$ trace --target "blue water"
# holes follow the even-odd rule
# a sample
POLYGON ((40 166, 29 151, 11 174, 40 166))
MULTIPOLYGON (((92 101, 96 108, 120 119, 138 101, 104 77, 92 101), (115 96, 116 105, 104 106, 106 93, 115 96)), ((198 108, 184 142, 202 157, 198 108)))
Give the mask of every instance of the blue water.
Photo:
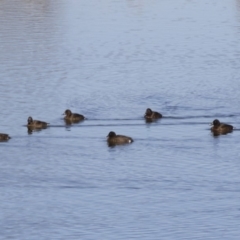
POLYGON ((239 239, 240 203, 240 148, 238 141, 240 134, 239 92, 240 60, 240 2, 236 0, 216 0, 186 1, 153 0, 59 1, 22 1, 13 0, 0 2, 0 132, 7 133, 12 137, 9 141, 0 143, 0 239, 213 239, 239 239), (109 148, 105 139, 110 130, 134 138, 134 144, 109 148), (236 127, 232 133, 216 137, 211 134, 209 124, 216 118, 236 127), (78 124, 65 125, 62 114, 67 108, 86 116, 87 120, 78 124), (28 116, 51 123, 49 128, 29 134, 26 127, 28 116), (144 121, 143 116, 148 107, 163 114, 163 119, 149 124, 144 121))

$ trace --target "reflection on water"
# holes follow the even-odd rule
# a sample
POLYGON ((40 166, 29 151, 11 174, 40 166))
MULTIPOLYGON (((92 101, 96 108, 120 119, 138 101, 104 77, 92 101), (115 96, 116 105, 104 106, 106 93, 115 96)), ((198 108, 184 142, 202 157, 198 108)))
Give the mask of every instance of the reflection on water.
POLYGON ((0 144, 1 160, 0 180, 1 194, 1 238, 28 239, 44 238, 97 239, 101 238, 114 239, 222 239, 222 230, 229 239, 238 239, 240 233, 238 224, 239 188, 239 156, 240 148, 236 143, 239 137, 239 76, 239 0, 167 1, 146 0, 101 1, 12 0, 0 2, 0 84, 1 132, 6 132, 13 138, 0 144), (122 146, 108 147, 106 136, 111 130, 134 138, 134 143, 122 146), (237 127, 231 134, 213 136, 209 124, 216 118, 237 127), (25 124, 29 115, 50 123, 47 129, 29 129, 25 124), (66 108, 82 114, 88 118, 80 122, 64 121, 62 114, 66 108), (144 112, 149 107, 163 113, 163 118, 149 123, 144 118, 144 112))

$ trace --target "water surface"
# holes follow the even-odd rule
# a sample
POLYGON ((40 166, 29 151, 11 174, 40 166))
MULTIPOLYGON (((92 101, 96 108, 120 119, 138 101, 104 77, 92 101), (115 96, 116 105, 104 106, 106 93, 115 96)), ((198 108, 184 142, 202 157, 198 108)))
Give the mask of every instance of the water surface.
POLYGON ((177 239, 239 239, 240 158, 240 147, 237 143, 240 135, 239 93, 240 57, 239 41, 240 35, 240 2, 236 0, 169 1, 145 0, 68 1, 54 0, 20 1, 12 0, 0 2, 0 89, 1 131, 7 133, 13 138, 9 141, 0 143, 1 164, 0 173, 0 190, 1 212, 0 219, 1 239, 177 239), (110 131, 130 136, 135 140, 132 145, 109 148, 105 138, 110 131), (215 118, 234 125, 236 129, 233 133, 217 137, 212 136, 209 125, 215 118), (81 123, 68 126, 64 123, 62 113, 68 108, 89 118, 81 123), (28 134, 26 126, 28 116, 51 123, 48 129, 28 134), (148 125, 142 118, 147 107, 162 113, 164 118, 148 125))

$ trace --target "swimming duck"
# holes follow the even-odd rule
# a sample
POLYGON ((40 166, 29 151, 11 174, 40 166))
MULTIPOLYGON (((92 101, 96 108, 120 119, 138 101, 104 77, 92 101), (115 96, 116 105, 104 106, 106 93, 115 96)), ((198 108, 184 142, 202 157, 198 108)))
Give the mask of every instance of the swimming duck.
POLYGON ((228 124, 222 123, 217 119, 216 119, 210 124, 212 125, 211 130, 215 135, 224 134, 226 134, 232 132, 233 128, 233 126, 228 124))
POLYGON ((37 120, 33 120, 31 116, 28 118, 28 122, 27 127, 35 129, 47 128, 47 127, 49 123, 48 123, 41 121, 37 120))
POLYGON ((162 118, 162 114, 158 112, 153 111, 149 108, 147 108, 144 116, 146 120, 152 120, 162 118))
POLYGON ((107 137, 108 137, 107 141, 110 146, 117 145, 125 144, 130 143, 134 142, 132 141, 134 140, 130 137, 122 135, 116 135, 116 133, 112 131, 110 131, 107 137))
POLYGON ((63 115, 65 115, 64 120, 66 120, 68 123, 68 121, 77 122, 85 119, 86 118, 82 115, 77 113, 72 113, 71 110, 67 109, 67 111, 66 109, 63 115))
POLYGON ((10 139, 11 138, 8 134, 0 133, 0 141, 6 141, 10 139))

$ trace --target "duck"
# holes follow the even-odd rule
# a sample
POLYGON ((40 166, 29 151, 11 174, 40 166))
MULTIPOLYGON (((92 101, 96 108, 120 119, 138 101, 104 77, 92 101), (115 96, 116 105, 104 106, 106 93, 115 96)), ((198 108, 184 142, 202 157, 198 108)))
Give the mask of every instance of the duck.
POLYGON ((11 138, 8 134, 2 133, 0 133, 0 141, 6 141, 10 139, 11 138))
POLYGON ((47 127, 49 123, 37 120, 33 120, 33 119, 30 115, 28 118, 28 122, 27 127, 29 128, 38 129, 47 128, 47 127))
POLYGON ((125 144, 128 144, 133 142, 133 139, 130 137, 122 135, 116 135, 116 133, 112 131, 111 130, 107 136, 107 141, 110 146, 125 144))
POLYGON ((233 126, 225 123, 221 123, 218 119, 216 119, 210 124, 212 125, 211 130, 214 134, 214 135, 225 134, 229 133, 233 131, 233 126))
POLYGON ((83 115, 76 113, 72 113, 71 110, 68 109, 62 114, 65 115, 64 120, 67 122, 78 122, 83 120, 86 119, 83 115))
POLYGON ((147 108, 144 116, 146 120, 153 120, 157 119, 162 118, 162 114, 158 112, 153 111, 149 108, 147 108))

